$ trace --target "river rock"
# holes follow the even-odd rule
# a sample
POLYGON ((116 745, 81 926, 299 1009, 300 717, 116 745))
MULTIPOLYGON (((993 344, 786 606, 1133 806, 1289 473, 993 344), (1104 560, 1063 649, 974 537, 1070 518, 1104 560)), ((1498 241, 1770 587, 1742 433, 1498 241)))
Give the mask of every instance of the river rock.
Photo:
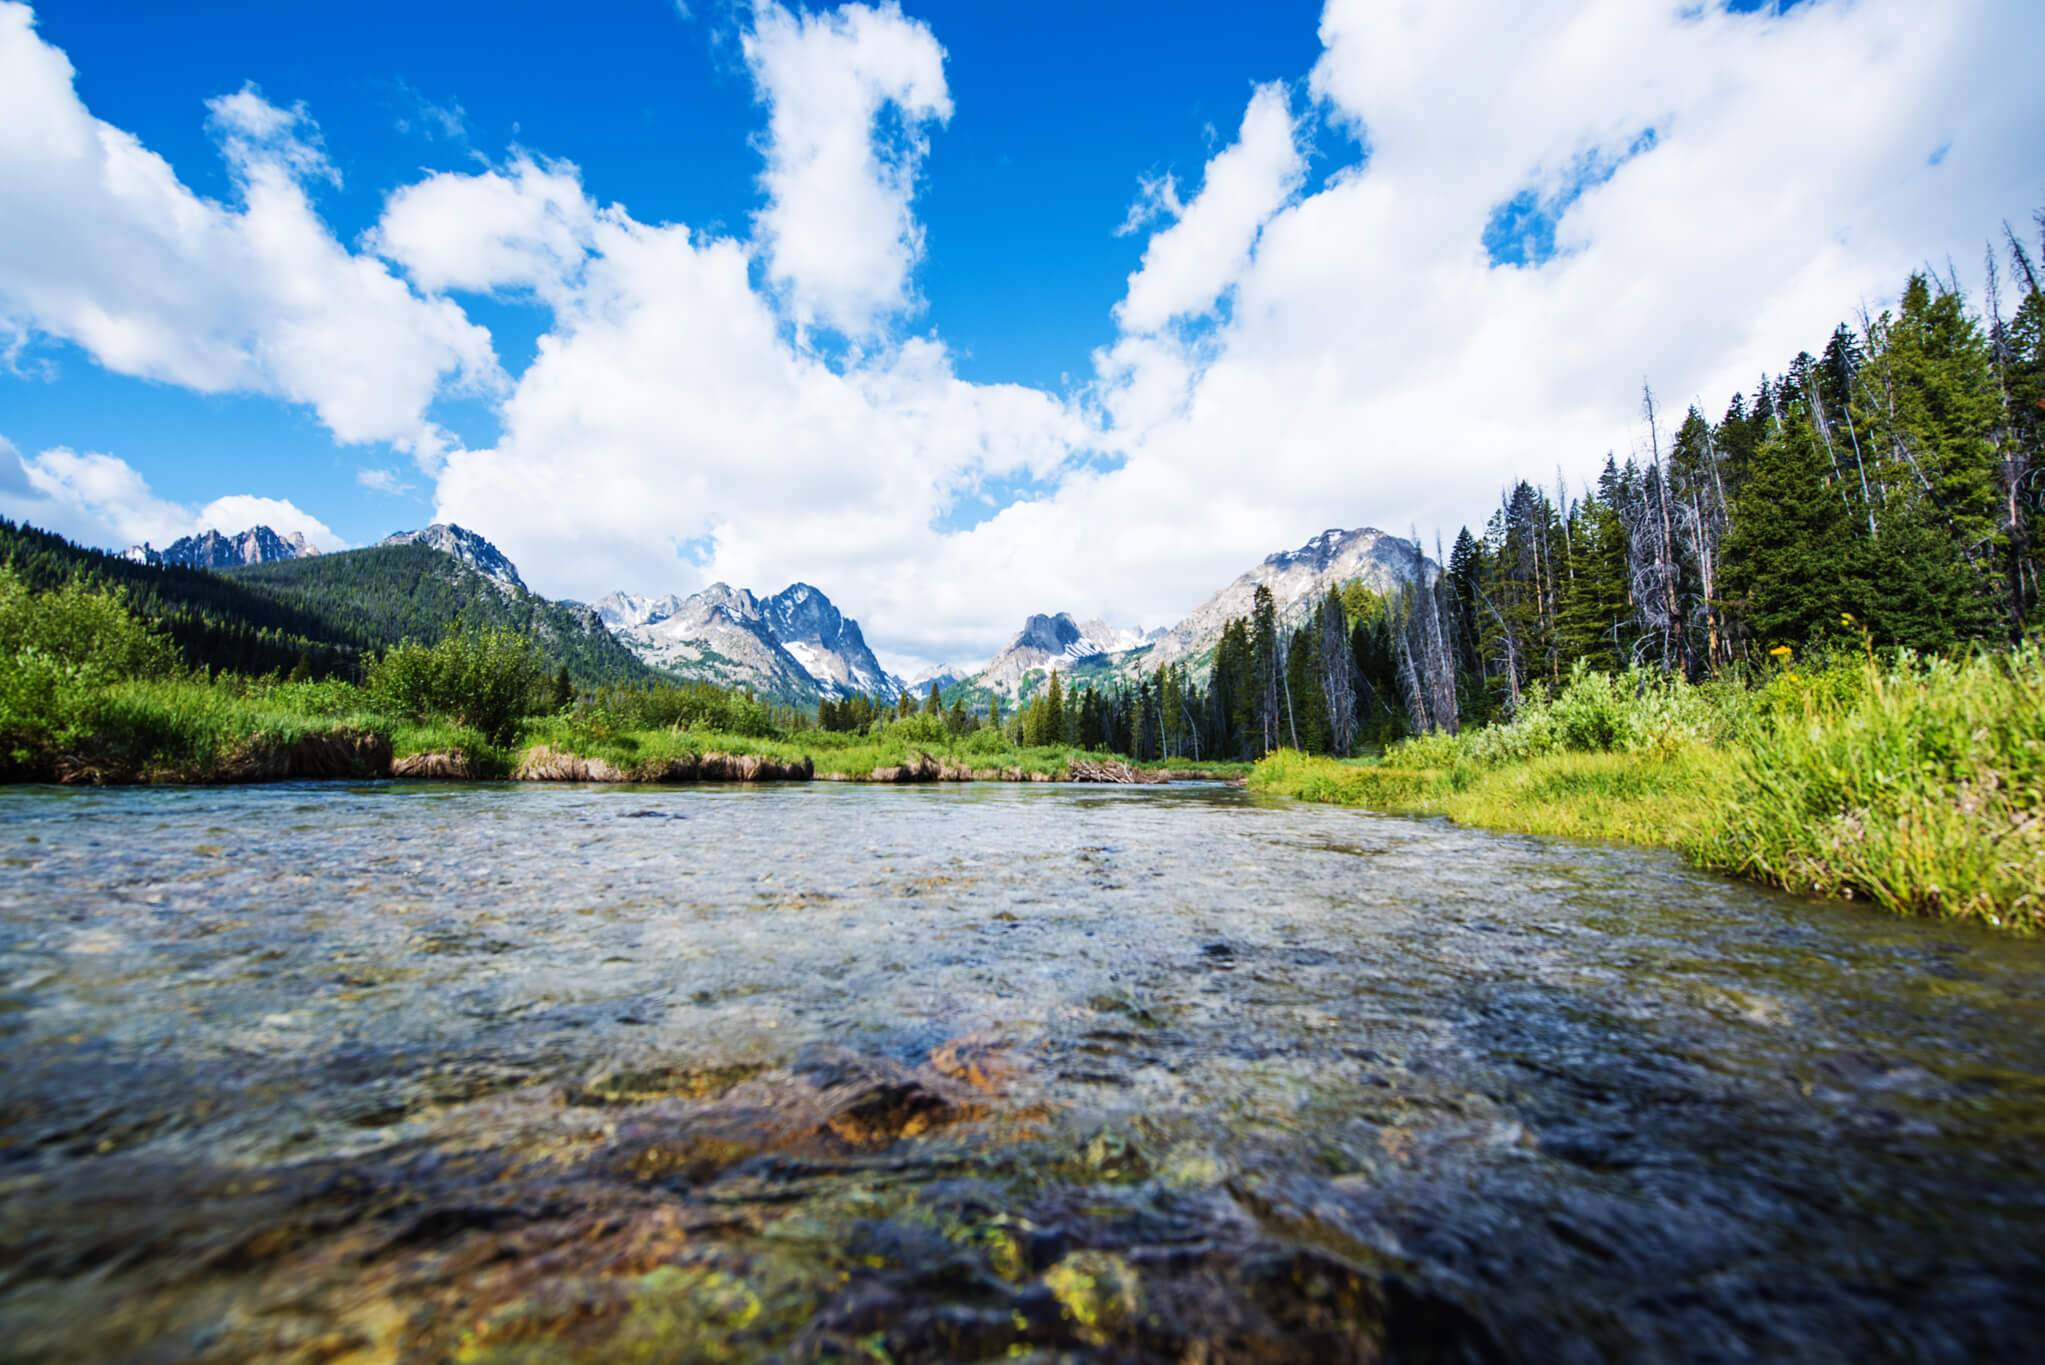
POLYGON ((598 758, 588 758, 555 750, 545 745, 538 745, 523 754, 512 775, 514 780, 527 781, 600 782, 620 782, 628 780, 628 774, 605 760, 598 758))
POLYGON ((784 761, 757 754, 734 755, 715 752, 702 754, 697 775, 699 780, 747 782, 764 781, 809 781, 814 775, 813 760, 807 756, 798 760, 784 761))
POLYGON ((1079 759, 1068 763, 1068 780, 1079 783, 1126 784, 1165 784, 1170 780, 1167 774, 1157 771, 1141 770, 1118 760, 1095 760, 1079 759))
POLYGON ((409 755, 393 762, 389 771, 394 778, 435 779, 446 780, 475 780, 476 770, 466 755, 458 752, 435 751, 409 755))
POLYGON ((928 754, 918 753, 907 762, 899 765, 877 767, 871 772, 869 780, 876 783, 905 783, 938 781, 943 771, 937 761, 928 754))

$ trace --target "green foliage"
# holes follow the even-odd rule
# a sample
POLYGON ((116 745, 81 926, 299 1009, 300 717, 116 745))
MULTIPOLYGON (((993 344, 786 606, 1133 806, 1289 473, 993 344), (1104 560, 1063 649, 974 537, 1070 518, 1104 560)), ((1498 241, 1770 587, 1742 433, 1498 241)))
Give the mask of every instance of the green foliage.
POLYGON ((167 677, 175 671, 176 652, 169 639, 134 616, 120 590, 74 578, 46 592, 32 593, 24 576, 12 565, 0 563, 0 767, 26 769, 41 755, 76 742, 90 728, 87 695, 114 683, 167 677))
POLYGON ((701 682, 671 683, 664 682, 641 686, 603 688, 584 698, 574 710, 578 722, 599 732, 668 729, 712 731, 755 738, 774 737, 784 729, 776 724, 771 706, 748 694, 701 682))
POLYGON ((386 650, 369 668, 365 687, 374 703, 394 714, 419 722, 443 720, 478 731, 493 743, 506 743, 516 734, 520 721, 538 708, 539 691, 545 678, 544 662, 530 639, 501 626, 473 627, 458 625, 434 646, 405 642, 386 650))
POLYGON ((2045 927, 2045 653, 2029 644, 2004 657, 1981 655, 1961 661, 1905 657, 1885 670, 1864 664, 1864 685, 1847 698, 1828 687, 1811 687, 1793 704, 1786 699, 1743 748, 1738 798, 1727 806, 1722 826, 1696 850, 1705 862, 1810 894, 1865 898, 1892 910, 1960 916, 2032 931, 2045 927))
POLYGON ((566 667, 574 683, 585 686, 651 681, 656 675, 617 641, 587 611, 507 588, 425 545, 398 544, 235 568, 226 574, 227 581, 252 588, 273 601, 332 625, 328 628, 367 651, 411 641, 433 643, 460 626, 496 628, 528 637, 551 668, 566 667))
POLYGON ((78 547, 54 534, 0 519, 0 561, 10 564, 33 593, 44 593, 74 581, 121 591, 131 611, 170 638, 186 664, 211 670, 254 674, 291 669, 302 658, 313 675, 352 675, 358 667, 359 641, 327 620, 206 571, 132 563, 118 556, 78 547))
POLYGON ((1556 696, 1534 693, 1511 723, 1456 735, 1432 734, 1395 746, 1376 762, 1346 763, 1282 752, 1260 762, 1251 783, 1265 792, 1404 813, 1444 814, 1466 823, 1536 833, 1619 839, 1678 848, 1699 862, 1810 894, 1868 900, 1898 912, 1958 916, 2029 932, 2045 928, 2045 651, 2031 644, 2006 655, 1978 655, 1962 660, 1831 655, 1810 665, 1780 662, 1750 688, 1731 681, 1698 685, 1638 670, 1619 676, 1578 670, 1556 696))

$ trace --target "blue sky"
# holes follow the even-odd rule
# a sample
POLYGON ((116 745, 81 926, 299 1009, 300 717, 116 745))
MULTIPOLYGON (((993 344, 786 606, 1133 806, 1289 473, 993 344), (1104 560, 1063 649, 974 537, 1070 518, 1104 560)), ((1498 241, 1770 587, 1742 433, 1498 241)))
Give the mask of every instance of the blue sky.
POLYGON ((1983 244, 2045 202, 2037 153, 2045 116, 2045 6, 2010 0, 1461 0, 1235 4, 833 4, 643 0, 607 5, 0 4, 0 511, 107 545, 260 519, 355 544, 439 515, 490 535, 538 589, 560 597, 814 582, 857 618, 891 667, 986 658, 1032 612, 1166 625, 1256 560, 1338 525, 1450 538, 1516 476, 1581 485, 1607 456, 1644 449, 1638 389, 1712 411, 1861 310, 1878 310, 1925 261, 1978 262, 1983 244))
MULTIPOLYGON (((667 0, 578 5, 212 3, 196 24, 182 7, 60 2, 36 7, 41 36, 70 55, 85 102, 99 118, 135 133, 201 195, 230 200, 236 191, 207 124, 205 102, 254 81, 271 102, 307 106, 342 183, 317 187, 316 202, 339 238, 351 241, 375 224, 388 191, 428 170, 463 170, 516 146, 577 163, 592 197, 623 203, 638 218, 741 231, 760 204, 758 138, 766 117, 735 46, 742 15, 719 3, 697 3, 686 18, 667 0)), ((1169 24, 1144 7, 1055 2, 1012 6, 962 2, 903 6, 939 34, 956 114, 933 139, 916 205, 928 239, 917 282, 927 306, 910 327, 944 334, 964 378, 1064 390, 1089 373, 1089 351, 1112 337, 1108 313, 1143 254, 1141 237, 1114 235, 1143 175, 1175 171, 1196 178, 1257 82, 1296 76, 1313 64, 1318 5, 1289 0, 1251 6, 1203 0, 1172 6, 1169 24)), ((357 544, 426 515, 430 481, 408 475, 417 496, 401 504, 357 486, 364 451, 338 447, 310 411, 254 395, 206 395, 107 372, 74 346, 45 339, 31 350, 57 377, 0 378, 0 431, 24 451, 59 445, 118 452, 168 498, 203 503, 258 471, 264 494, 291 499, 357 544)), ((506 369, 521 370, 548 318, 536 307, 467 300, 469 314, 490 327, 506 369)), ((453 401, 437 411, 469 444, 488 444, 497 430, 488 403, 453 401)))

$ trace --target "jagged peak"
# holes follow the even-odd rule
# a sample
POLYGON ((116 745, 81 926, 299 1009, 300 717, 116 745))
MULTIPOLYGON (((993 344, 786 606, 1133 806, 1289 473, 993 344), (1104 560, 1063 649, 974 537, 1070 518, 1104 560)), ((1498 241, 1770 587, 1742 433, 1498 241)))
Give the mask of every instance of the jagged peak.
POLYGON ((380 544, 385 545, 417 544, 446 554, 499 582, 522 591, 528 591, 513 562, 487 539, 479 534, 452 522, 435 522, 423 528, 390 534, 380 544))

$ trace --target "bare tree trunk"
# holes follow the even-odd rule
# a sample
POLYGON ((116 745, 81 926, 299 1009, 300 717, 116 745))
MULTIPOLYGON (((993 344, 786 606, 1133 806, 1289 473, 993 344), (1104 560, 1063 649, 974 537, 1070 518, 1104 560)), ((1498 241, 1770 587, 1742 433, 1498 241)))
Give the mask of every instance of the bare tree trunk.
POLYGON ((1657 567, 1661 575, 1666 614, 1664 646, 1664 668, 1668 667, 1672 655, 1687 665, 1686 651, 1680 631, 1680 611, 1673 560, 1675 540, 1669 510, 1668 477, 1662 465, 1654 400, 1650 386, 1643 382, 1643 406, 1650 433, 1652 462, 1658 476, 1658 497, 1662 527, 1661 554, 1657 567), (1674 632, 1673 640, 1668 632, 1674 632))

